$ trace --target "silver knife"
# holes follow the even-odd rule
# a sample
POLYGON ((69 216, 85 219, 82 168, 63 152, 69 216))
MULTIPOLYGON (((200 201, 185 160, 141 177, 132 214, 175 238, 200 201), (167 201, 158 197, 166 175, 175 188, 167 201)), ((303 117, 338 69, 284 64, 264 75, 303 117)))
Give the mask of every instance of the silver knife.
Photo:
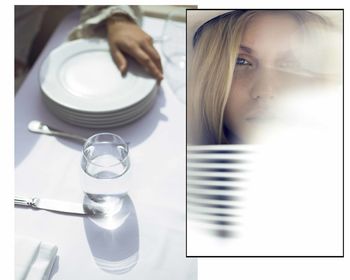
POLYGON ((31 198, 28 198, 20 196, 15 196, 15 205, 18 205, 25 206, 37 209, 49 210, 50 211, 60 212, 72 214, 76 214, 85 215, 86 213, 83 204, 79 203, 68 202, 49 199, 44 199, 35 197, 31 198))

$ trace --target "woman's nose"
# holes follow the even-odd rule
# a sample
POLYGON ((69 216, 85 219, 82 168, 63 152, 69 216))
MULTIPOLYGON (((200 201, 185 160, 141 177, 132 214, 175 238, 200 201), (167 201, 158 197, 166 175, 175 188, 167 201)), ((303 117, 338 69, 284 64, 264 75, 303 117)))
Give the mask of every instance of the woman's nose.
POLYGON ((253 85, 251 88, 250 97, 255 100, 263 101, 267 101, 272 99, 275 97, 277 89, 277 73, 271 69, 264 69, 260 71, 259 72, 253 81, 253 85))

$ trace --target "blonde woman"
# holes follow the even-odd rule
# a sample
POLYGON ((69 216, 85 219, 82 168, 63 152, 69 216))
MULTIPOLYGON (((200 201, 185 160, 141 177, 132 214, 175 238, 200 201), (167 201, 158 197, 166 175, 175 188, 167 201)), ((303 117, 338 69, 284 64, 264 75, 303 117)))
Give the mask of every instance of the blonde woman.
POLYGON ((301 10, 233 10, 229 11, 189 11, 188 15, 189 37, 189 52, 187 106, 188 126, 188 144, 205 144, 249 143, 254 142, 254 134, 263 128, 275 117, 272 104, 286 92, 316 91, 316 88, 323 88, 329 81, 338 83, 341 76, 341 44, 338 37, 331 36, 338 27, 333 18, 333 13, 301 10))

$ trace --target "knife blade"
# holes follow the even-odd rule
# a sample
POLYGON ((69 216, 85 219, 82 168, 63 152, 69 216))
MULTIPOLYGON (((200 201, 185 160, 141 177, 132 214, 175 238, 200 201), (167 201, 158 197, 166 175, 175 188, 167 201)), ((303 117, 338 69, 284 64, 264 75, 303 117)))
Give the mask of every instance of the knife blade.
POLYGON ((50 211, 74 214, 86 215, 87 213, 85 212, 83 204, 79 203, 69 202, 49 199, 45 199, 34 197, 30 198, 19 196, 15 196, 15 205, 19 205, 29 207, 36 209, 41 209, 50 211))

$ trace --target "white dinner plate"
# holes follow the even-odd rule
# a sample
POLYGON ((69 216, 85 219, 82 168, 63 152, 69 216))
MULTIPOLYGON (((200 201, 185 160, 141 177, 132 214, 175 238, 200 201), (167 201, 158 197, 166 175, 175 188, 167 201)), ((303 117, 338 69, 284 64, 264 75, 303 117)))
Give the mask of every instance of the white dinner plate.
POLYGON ((117 118, 121 116, 127 115, 140 110, 148 104, 152 100, 157 97, 157 87, 152 92, 141 101, 134 105, 125 109, 110 112, 100 113, 92 113, 80 112, 63 107, 43 95, 44 102, 48 106, 50 110, 58 112, 63 115, 67 115, 84 119, 100 119, 100 120, 113 118, 117 118))
POLYGON ((128 62, 128 72, 123 78, 113 61, 109 51, 108 43, 102 39, 81 39, 74 41, 65 43, 60 46, 51 52, 42 65, 40 71, 40 80, 41 88, 46 97, 63 107, 77 112, 96 113, 114 112, 120 110, 133 106, 145 98, 156 86, 156 80, 147 73, 136 63, 130 60, 128 62))
POLYGON ((125 119, 113 120, 97 122, 90 120, 85 121, 81 120, 76 120, 66 116, 67 115, 59 115, 58 116, 56 112, 53 113, 55 114, 63 120, 67 122, 68 123, 81 127, 94 128, 106 128, 119 127, 130 123, 138 119, 147 113, 152 108, 155 101, 155 99, 142 111, 137 113, 139 114, 132 116, 130 116, 125 119))
POLYGON ((82 116, 66 113, 68 112, 63 112, 60 110, 54 107, 48 102, 46 104, 50 110, 54 113, 59 117, 66 120, 79 121, 92 124, 96 123, 104 125, 102 124, 105 122, 113 122, 118 123, 119 121, 123 121, 136 116, 138 116, 144 112, 145 110, 149 110, 154 103, 156 96, 153 96, 153 98, 148 100, 141 105, 143 106, 140 106, 134 110, 127 112, 123 114, 114 115, 101 117, 89 116, 82 116))

